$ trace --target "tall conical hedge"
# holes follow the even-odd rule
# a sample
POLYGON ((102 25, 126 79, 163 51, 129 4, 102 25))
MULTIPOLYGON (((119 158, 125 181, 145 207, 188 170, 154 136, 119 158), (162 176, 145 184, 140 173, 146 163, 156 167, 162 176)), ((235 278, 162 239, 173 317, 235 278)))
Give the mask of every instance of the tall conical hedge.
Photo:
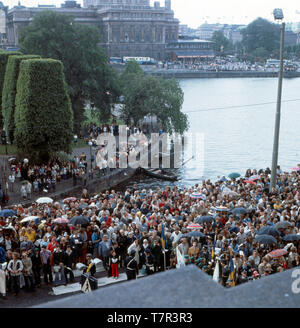
POLYGON ((14 121, 15 101, 17 83, 19 72, 19 67, 22 60, 37 58, 41 57, 37 55, 23 55, 19 56, 15 55, 13 56, 9 56, 6 67, 5 75, 2 92, 2 107, 3 125, 5 128, 8 137, 11 143, 13 143, 13 139, 15 127, 14 121))
POLYGON ((0 128, 1 130, 3 126, 2 107, 2 92, 4 79, 5 75, 6 67, 9 56, 16 55, 22 55, 22 53, 20 52, 15 51, 9 52, 1 51, 0 54, 0 128))
POLYGON ((54 152, 63 151, 70 153, 73 136, 73 114, 69 97, 67 92, 63 69, 63 65, 60 61, 51 59, 30 59, 21 61, 17 86, 15 117, 15 142, 18 148, 29 155, 33 161, 47 161, 54 152))

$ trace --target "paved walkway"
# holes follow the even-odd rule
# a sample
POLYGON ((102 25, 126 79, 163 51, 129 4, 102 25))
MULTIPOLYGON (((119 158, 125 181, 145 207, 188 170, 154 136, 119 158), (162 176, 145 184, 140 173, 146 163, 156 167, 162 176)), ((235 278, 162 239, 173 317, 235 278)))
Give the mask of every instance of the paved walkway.
MULTIPOLYGON (((73 180, 71 177, 70 179, 61 181, 56 184, 56 190, 52 191, 44 192, 44 191, 36 193, 33 192, 29 198, 25 200, 21 197, 20 188, 21 190, 21 181, 15 181, 13 188, 13 193, 9 189, 8 195, 9 193, 9 202, 5 206, 10 206, 16 204, 22 203, 23 204, 30 203, 40 197, 44 197, 46 196, 51 198, 60 193, 69 189, 73 187, 73 180)), ((4 185, 4 177, 8 178, 10 171, 10 167, 8 163, 8 159, 14 156, 8 156, 4 155, 0 157, 1 184, 4 185)), ((69 157, 72 158, 76 155, 76 156, 80 156, 84 152, 87 158, 88 168, 90 168, 91 151, 89 146, 85 147, 79 148, 74 148, 72 155, 69 157)), ((77 186, 80 186, 84 187, 83 180, 77 178, 77 186)), ((92 154, 95 154, 95 148, 92 148, 92 154)), ((96 176, 94 174, 94 179, 96 176)))

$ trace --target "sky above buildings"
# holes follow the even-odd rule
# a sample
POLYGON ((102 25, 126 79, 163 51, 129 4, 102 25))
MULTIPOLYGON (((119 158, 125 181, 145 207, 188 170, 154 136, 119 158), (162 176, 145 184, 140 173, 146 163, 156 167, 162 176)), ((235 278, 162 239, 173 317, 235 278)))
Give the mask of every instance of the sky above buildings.
MULTIPOLYGON (((273 17, 272 13, 274 8, 282 8, 284 13, 286 22, 300 22, 300 0, 214 0, 172 0, 172 8, 175 12, 175 16, 179 19, 181 24, 188 24, 190 27, 195 28, 205 22, 212 23, 243 24, 248 24, 256 18, 262 17, 273 21, 273 17)), ((22 5, 27 6, 36 6, 39 4, 54 4, 59 7, 65 0, 20 0, 22 5)), ((4 4, 9 6, 10 8, 17 4, 19 0, 2 0, 4 4)), ((160 0, 161 5, 163 6, 165 1, 164 0, 160 0)), ((78 0, 78 2, 82 4, 84 0, 78 0)), ((153 5, 154 0, 150 0, 153 5)))

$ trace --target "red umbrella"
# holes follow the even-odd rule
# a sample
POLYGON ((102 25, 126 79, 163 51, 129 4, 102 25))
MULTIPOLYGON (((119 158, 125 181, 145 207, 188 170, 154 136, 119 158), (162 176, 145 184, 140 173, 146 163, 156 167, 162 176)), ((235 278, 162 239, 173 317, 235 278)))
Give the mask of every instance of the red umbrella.
POLYGON ((255 182, 250 180, 244 180, 245 183, 249 183, 250 184, 255 185, 255 182))
POLYGON ((72 202, 76 201, 76 198, 74 197, 70 197, 63 200, 64 203, 68 202, 72 202))
POLYGON ((65 224, 69 222, 70 221, 66 218, 57 218, 55 219, 51 222, 58 224, 65 224))
POLYGON ((275 258, 283 256, 287 254, 288 254, 288 250, 287 252, 285 249, 277 249, 267 254, 268 255, 269 255, 273 258, 275 258))
POLYGON ((193 223, 188 226, 186 227, 189 229, 198 229, 202 227, 198 224, 193 223))

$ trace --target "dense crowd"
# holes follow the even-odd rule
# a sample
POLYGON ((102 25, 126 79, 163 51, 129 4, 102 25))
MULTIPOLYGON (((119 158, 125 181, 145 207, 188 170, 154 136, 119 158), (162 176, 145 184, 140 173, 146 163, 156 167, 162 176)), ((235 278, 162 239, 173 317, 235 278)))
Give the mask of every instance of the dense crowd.
POLYGON ((50 200, 33 202, 27 209, 20 205, 14 206, 10 212, 0 211, 0 262, 2 266, 0 273, 0 291, 5 297, 6 291, 18 295, 20 287, 24 286, 26 290, 32 291, 43 283, 65 284, 74 281, 73 271, 77 263, 84 263, 93 276, 96 272, 93 259, 101 259, 108 275, 118 279, 120 267, 125 269, 129 280, 135 278, 138 273, 149 274, 178 267, 182 258, 185 264, 194 264, 224 286, 229 287, 295 267, 300 264, 300 165, 290 173, 282 172, 279 167, 277 171, 278 177, 276 187, 270 191, 270 170, 248 170, 243 178, 233 174, 230 178, 221 177, 215 182, 208 180, 189 188, 175 186, 150 190, 139 190, 136 185, 123 192, 109 191, 93 196, 84 189, 79 199, 71 197, 60 202, 50 200))

